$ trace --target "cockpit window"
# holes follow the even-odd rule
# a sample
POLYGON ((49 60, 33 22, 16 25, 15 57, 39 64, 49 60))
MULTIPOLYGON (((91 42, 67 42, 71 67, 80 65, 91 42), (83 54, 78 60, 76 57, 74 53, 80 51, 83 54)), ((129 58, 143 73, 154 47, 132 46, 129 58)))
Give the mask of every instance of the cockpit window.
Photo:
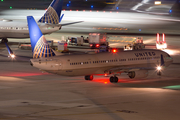
POLYGON ((168 57, 172 57, 168 54, 167 53, 168 57))

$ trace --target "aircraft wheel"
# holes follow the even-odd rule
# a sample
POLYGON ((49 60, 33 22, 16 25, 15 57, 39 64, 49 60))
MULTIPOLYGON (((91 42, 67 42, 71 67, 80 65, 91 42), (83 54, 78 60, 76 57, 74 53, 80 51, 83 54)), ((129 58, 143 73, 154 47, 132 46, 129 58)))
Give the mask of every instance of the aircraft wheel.
POLYGON ((85 80, 88 80, 88 76, 85 76, 85 80))
POLYGON ((114 81, 114 77, 112 75, 110 78, 110 82, 113 83, 114 81))
POLYGON ((157 75, 161 76, 161 72, 159 71, 158 70, 157 75))
POLYGON ((111 76, 110 78, 110 82, 113 83, 117 83, 118 81, 118 77, 114 76, 116 77, 111 76))
POLYGON ((93 75, 90 75, 89 78, 89 80, 93 80, 93 75))
POLYGON ((117 83, 118 81, 118 77, 114 77, 114 82, 117 83))
POLYGON ((93 80, 93 75, 87 75, 86 77, 85 75, 85 80, 93 80))

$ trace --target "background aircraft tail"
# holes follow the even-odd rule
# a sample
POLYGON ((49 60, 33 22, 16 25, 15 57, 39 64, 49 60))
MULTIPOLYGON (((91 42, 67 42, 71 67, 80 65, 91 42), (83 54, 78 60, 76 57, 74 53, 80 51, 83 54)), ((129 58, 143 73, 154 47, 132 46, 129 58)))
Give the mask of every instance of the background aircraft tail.
POLYGON ((27 16, 27 20, 28 24, 29 32, 31 44, 33 56, 33 58, 42 58, 55 56, 55 54, 51 48, 50 47, 48 43, 43 35, 36 22, 32 16, 27 16))
POLYGON ((53 0, 52 2, 45 13, 38 22, 44 23, 59 24, 60 20, 61 22, 60 17, 62 19, 63 16, 61 16, 61 12, 63 3, 63 0, 53 0))

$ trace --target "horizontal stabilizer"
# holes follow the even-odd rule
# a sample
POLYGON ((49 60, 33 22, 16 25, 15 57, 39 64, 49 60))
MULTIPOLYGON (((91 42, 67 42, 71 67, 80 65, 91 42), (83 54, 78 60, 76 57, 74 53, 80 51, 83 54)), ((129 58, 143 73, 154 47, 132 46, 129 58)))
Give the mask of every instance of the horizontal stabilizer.
POLYGON ((78 22, 74 22, 62 24, 60 25, 63 26, 74 24, 83 22, 85 21, 76 21, 78 22))

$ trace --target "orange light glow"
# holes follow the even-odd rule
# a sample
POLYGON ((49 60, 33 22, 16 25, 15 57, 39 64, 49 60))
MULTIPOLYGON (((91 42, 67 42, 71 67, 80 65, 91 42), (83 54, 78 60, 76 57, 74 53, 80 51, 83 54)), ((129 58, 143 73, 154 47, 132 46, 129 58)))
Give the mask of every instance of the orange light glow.
POLYGON ((94 82, 104 84, 108 84, 110 82, 109 79, 110 78, 104 78, 104 76, 100 77, 98 77, 98 79, 91 81, 94 82))
MULTIPOLYGON (((35 73, 21 72, 9 72, 7 73, 3 73, 2 77, 3 76, 6 76, 19 77, 34 76, 47 75, 50 73, 37 73, 33 72, 35 73)), ((1 74, 0 73, 0 75, 1 75, 1 74)))
POLYGON ((107 84, 107 82, 104 82, 104 84, 107 84))

